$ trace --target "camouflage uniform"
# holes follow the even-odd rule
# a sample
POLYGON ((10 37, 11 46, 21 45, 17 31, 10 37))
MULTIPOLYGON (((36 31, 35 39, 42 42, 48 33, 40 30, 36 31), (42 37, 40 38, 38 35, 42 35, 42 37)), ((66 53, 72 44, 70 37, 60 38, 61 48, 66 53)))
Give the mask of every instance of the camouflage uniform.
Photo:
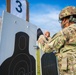
POLYGON ((40 35, 39 39, 37 40, 42 39, 44 45, 44 43, 49 43, 51 41, 51 37, 47 37, 47 39, 44 35, 40 35))
MULTIPOLYGON (((56 55, 58 59, 58 65, 59 71, 59 75, 76 75, 76 24, 73 24, 63 29, 54 36, 51 40, 51 42, 46 44, 46 43, 43 44, 39 43, 39 46, 43 51, 48 53, 51 52, 55 51, 56 53, 56 55)), ((62 14, 61 16, 63 16, 62 14)))

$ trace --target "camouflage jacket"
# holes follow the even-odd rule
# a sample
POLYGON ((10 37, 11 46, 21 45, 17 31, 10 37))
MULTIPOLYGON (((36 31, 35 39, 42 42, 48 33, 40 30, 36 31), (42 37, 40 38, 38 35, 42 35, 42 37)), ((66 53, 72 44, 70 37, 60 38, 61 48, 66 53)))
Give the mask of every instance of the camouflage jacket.
POLYGON ((56 53, 60 53, 69 52, 69 51, 74 52, 75 51, 76 53, 76 24, 73 24, 65 28, 59 32, 51 39, 50 43, 48 42, 49 43, 44 43, 44 45, 40 43, 39 42, 39 47, 45 52, 50 53, 48 52, 53 52, 55 49, 56 53))
POLYGON ((37 40, 41 39, 43 39, 41 40, 45 43, 43 44, 48 43, 51 41, 51 37, 47 37, 47 39, 44 35, 40 35, 39 39, 37 40))

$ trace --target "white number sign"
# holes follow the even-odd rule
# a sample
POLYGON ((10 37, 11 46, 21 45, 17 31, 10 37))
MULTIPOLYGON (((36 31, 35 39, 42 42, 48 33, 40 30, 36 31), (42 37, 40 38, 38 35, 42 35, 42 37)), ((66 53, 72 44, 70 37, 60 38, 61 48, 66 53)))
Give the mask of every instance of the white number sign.
POLYGON ((7 0, 7 12, 10 12, 11 14, 16 15, 16 16, 28 21, 29 21, 29 4, 28 6, 29 2, 28 4, 27 0, 7 0))
POLYGON ((26 15, 26 0, 11 0, 11 13, 21 18, 25 19, 26 15))

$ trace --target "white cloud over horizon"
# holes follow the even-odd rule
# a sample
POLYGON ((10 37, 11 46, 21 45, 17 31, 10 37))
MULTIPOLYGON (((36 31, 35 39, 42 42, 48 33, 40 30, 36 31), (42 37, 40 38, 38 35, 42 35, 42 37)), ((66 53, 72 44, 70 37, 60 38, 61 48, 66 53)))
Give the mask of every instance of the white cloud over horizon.
POLYGON ((35 24, 39 27, 45 31, 46 30, 50 31, 52 35, 59 31, 60 29, 61 31, 61 29, 60 25, 58 21, 58 17, 60 12, 59 8, 55 6, 52 6, 44 4, 41 4, 37 5, 33 5, 32 9, 31 7, 30 16, 30 22, 35 24))

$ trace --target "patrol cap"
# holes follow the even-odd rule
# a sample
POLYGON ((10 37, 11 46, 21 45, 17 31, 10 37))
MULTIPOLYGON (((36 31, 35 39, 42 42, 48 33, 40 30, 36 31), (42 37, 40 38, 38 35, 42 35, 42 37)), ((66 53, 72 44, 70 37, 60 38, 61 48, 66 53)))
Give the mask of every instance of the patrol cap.
POLYGON ((74 6, 69 6, 65 7, 60 13, 59 16, 59 20, 61 20, 65 17, 73 15, 76 15, 76 7, 74 6))

